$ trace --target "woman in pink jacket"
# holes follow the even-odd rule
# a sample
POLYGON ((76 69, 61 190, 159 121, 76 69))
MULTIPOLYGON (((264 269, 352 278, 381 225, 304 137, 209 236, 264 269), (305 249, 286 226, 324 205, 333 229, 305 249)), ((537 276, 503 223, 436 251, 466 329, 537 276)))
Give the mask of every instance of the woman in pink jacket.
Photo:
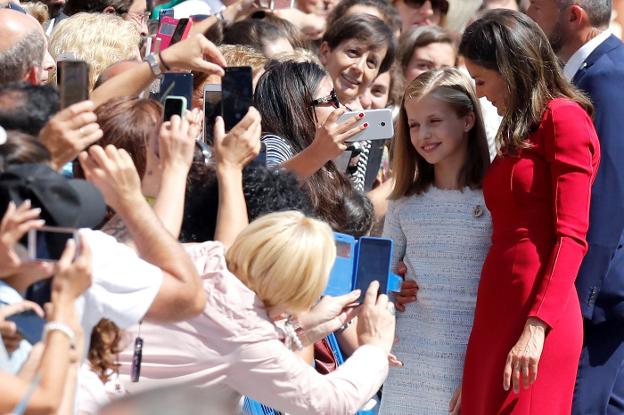
POLYGON ((357 329, 361 346, 340 368, 328 375, 322 376, 292 351, 323 337, 343 324, 347 317, 344 307, 358 298, 359 292, 336 298, 326 297, 317 303, 326 285, 336 254, 334 238, 328 225, 297 212, 272 213, 253 222, 241 232, 226 253, 219 242, 208 242, 187 248, 201 274, 208 300, 203 313, 190 321, 173 324, 141 324, 140 334, 144 341, 140 382, 131 383, 128 376, 133 351, 128 349, 120 356, 122 379, 125 387, 132 392, 167 385, 191 385, 204 391, 210 405, 227 408, 230 413, 235 411, 241 395, 247 395, 271 407, 293 414, 354 414, 377 391, 385 379, 388 371, 388 357, 394 337, 395 320, 392 306, 385 295, 377 296, 378 285, 375 281, 367 291, 363 305, 359 307, 357 329), (288 323, 282 325, 285 316, 291 316, 288 323))

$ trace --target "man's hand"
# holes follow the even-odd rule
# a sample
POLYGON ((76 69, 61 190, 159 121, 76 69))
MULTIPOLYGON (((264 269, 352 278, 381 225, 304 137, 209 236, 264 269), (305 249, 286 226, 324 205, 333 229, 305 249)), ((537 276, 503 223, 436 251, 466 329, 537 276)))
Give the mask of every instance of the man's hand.
POLYGON ((163 172, 169 169, 177 169, 182 170, 186 174, 189 170, 192 163, 195 147, 195 141, 201 130, 202 113, 194 109, 193 111, 188 113, 186 117, 182 118, 176 115, 172 117, 170 121, 163 123, 160 130, 159 151, 160 162, 163 172))
POLYGON ((86 178, 101 191, 107 204, 117 212, 121 212, 128 209, 132 209, 135 202, 143 199, 141 192, 141 181, 131 158, 125 150, 108 145, 105 149, 96 145, 89 148, 88 152, 82 152, 79 157, 80 162, 86 178))
POLYGON ((81 151, 101 138, 104 134, 97 123, 97 118, 94 112, 95 108, 95 104, 90 101, 84 101, 68 107, 58 113, 44 126, 39 135, 41 141, 51 153, 52 157, 52 167, 57 170, 61 170, 62 166, 76 158, 81 151))
POLYGON ((172 69, 189 70, 224 76, 223 69, 227 64, 224 58, 216 46, 201 34, 197 34, 165 49, 161 54, 162 63, 172 69))

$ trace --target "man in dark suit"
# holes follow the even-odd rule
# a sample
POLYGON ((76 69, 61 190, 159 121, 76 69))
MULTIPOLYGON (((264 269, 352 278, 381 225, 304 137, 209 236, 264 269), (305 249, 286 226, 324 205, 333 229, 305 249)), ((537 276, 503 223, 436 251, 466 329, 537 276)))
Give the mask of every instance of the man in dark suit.
POLYGON ((588 234, 589 249, 577 278, 577 287, 585 323, 584 344, 579 369, 575 394, 573 414, 624 414, 624 248, 624 128, 624 44, 607 30, 611 16, 612 0, 533 0, 527 13, 540 25, 549 38, 554 50, 565 64, 564 73, 575 85, 589 95, 595 107, 594 120, 601 146, 601 163, 592 192, 590 219, 590 228, 588 234))

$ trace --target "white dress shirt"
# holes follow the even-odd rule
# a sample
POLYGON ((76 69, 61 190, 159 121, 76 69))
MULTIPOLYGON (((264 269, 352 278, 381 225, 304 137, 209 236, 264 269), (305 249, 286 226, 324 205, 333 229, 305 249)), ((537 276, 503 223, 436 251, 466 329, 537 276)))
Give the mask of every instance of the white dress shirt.
POLYGON ((611 34, 610 30, 605 30, 586 43, 573 54, 564 66, 564 74, 567 79, 571 81, 579 70, 584 65, 586 60, 596 48, 606 40, 611 34))

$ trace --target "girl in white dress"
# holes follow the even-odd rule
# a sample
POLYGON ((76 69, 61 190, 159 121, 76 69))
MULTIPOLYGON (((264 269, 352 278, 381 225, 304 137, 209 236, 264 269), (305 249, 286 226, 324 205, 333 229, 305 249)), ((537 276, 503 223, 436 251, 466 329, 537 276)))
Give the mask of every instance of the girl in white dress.
POLYGON ((407 269, 402 291, 397 297, 398 308, 405 304, 405 312, 397 314, 397 341, 392 350, 404 367, 392 368, 383 389, 380 415, 445 414, 460 407, 454 394, 460 385, 465 351, 472 324, 479 277, 491 238, 491 217, 484 204, 481 188, 482 179, 489 163, 488 146, 480 108, 471 81, 457 69, 425 72, 409 84, 403 98, 394 145, 393 167, 395 183, 384 227, 384 236, 394 240, 393 267, 403 260, 407 269))

